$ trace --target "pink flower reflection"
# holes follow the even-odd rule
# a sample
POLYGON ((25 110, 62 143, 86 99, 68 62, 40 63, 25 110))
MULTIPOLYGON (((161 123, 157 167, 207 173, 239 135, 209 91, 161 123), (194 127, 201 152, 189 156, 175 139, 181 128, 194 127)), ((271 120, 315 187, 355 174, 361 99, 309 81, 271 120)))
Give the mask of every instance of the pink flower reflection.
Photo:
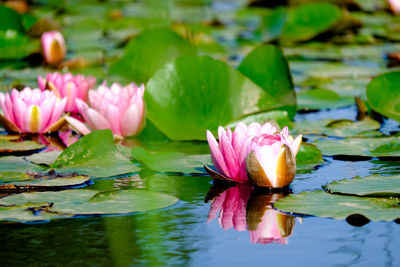
POLYGON ((250 197, 251 193, 251 186, 247 184, 237 184, 237 185, 228 189, 221 193, 218 197, 214 198, 209 211, 207 223, 211 221, 215 218, 218 211, 219 211, 218 221, 220 226, 226 230, 232 228, 238 231, 243 231, 247 229, 246 220, 246 210, 247 202, 250 197))

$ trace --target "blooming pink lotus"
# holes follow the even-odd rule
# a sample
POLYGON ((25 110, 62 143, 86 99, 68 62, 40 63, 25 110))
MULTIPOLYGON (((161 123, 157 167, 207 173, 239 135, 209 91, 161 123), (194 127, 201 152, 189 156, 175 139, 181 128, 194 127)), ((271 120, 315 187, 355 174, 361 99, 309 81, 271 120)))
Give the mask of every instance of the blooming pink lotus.
POLYGON ((218 129, 218 134, 219 144, 215 139, 211 132, 207 130, 207 139, 210 147, 212 160, 217 171, 236 182, 243 183, 248 182, 248 179, 246 171, 246 158, 250 148, 251 139, 262 134, 272 134, 278 131, 276 126, 268 122, 262 125, 258 123, 253 123, 248 126, 241 122, 235 127, 233 134, 229 127, 226 131, 221 125, 218 129))
POLYGON ((0 105, 3 114, 0 115, 0 119, 4 126, 8 131, 22 133, 47 133, 57 131, 65 122, 65 118, 60 117, 62 116, 66 103, 66 98, 60 99, 51 91, 42 91, 39 89, 32 89, 27 87, 21 91, 14 89, 10 93, 0 93, 0 105))
MULTIPOLYGON (((97 90, 90 90, 88 96, 90 106, 80 99, 76 99, 76 103, 79 111, 82 116, 87 123, 91 130, 107 129, 111 129, 114 135, 118 137, 124 137, 137 135, 144 128, 145 116, 145 104, 143 99, 144 89, 144 85, 138 87, 133 83, 123 87, 115 83, 109 88, 102 84, 97 90)), ((90 133, 88 127, 78 120, 71 117, 67 117, 67 121, 75 130, 84 135, 90 133)))
POLYGON ((66 54, 66 48, 65 41, 62 34, 60 32, 56 31, 50 31, 42 34, 41 38, 42 50, 43 55, 46 62, 50 64, 53 64, 61 62, 64 58, 66 54))
POLYGON ((252 139, 251 148, 246 160, 246 167, 249 179, 254 185, 266 187, 277 188, 289 185, 293 180, 296 170, 296 156, 299 150, 303 136, 299 135, 296 139, 289 135, 288 127, 285 127, 280 133, 272 134, 262 134, 252 139))
POLYGON ((74 77, 71 73, 67 73, 63 75, 57 72, 47 74, 45 79, 38 75, 38 84, 41 90, 49 89, 55 92, 57 96, 62 97, 66 97, 67 101, 65 112, 78 112, 75 100, 80 99, 86 102, 87 98, 89 89, 93 88, 96 83, 96 78, 90 76, 86 77, 82 75, 77 75, 74 77))
POLYGON ((208 215, 208 222, 212 221, 216 216, 216 215, 219 210, 219 214, 218 221, 220 226, 226 230, 232 228, 238 231, 243 231, 247 229, 246 220, 246 208, 247 202, 250 197, 251 193, 251 186, 247 184, 238 184, 234 187, 231 187, 223 192, 217 197, 213 201, 210 208, 208 215))

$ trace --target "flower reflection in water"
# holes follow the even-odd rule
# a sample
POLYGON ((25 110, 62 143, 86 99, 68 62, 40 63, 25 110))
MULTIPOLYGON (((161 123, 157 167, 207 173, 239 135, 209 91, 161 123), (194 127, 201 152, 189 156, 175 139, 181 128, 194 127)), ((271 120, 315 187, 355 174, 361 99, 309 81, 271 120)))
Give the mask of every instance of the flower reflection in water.
POLYGON ((237 184, 231 187, 225 185, 225 187, 214 181, 214 185, 207 194, 206 201, 213 199, 209 212, 207 221, 209 222, 216 218, 219 210, 218 221, 219 225, 226 230, 232 228, 238 231, 248 230, 250 234, 250 242, 264 244, 271 243, 284 244, 288 244, 288 238, 292 233, 293 228, 295 224, 295 217, 281 212, 273 208, 272 204, 279 199, 286 196, 281 193, 262 193, 255 191, 249 184, 237 184))

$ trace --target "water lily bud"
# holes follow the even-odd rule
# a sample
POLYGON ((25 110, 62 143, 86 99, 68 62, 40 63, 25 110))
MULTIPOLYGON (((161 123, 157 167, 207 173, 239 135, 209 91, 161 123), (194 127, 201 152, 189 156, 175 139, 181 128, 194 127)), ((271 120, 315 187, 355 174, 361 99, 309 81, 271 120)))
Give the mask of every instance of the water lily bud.
POLYGON ((64 111, 66 100, 65 98, 61 99, 56 96, 52 91, 42 91, 39 89, 32 89, 27 87, 21 91, 14 89, 10 93, 0 93, 0 105, 2 112, 0 115, 0 121, 8 131, 22 133, 47 133, 57 131, 65 122, 65 118, 61 117, 64 111))
POLYGON ((288 133, 287 126, 280 133, 272 134, 273 135, 265 134, 261 135, 252 139, 251 148, 246 160, 246 168, 249 179, 252 184, 262 187, 277 188, 285 187, 293 181, 296 171, 296 156, 301 144, 302 135, 301 135, 294 139, 288 133))
POLYGON ((228 128, 226 131, 221 125, 218 129, 218 137, 219 141, 218 143, 211 132, 207 130, 207 138, 211 153, 212 160, 217 171, 222 175, 226 177, 226 179, 240 183, 248 182, 248 179, 246 171, 246 158, 249 151, 251 140, 252 138, 261 134, 273 134, 278 130, 276 126, 268 122, 262 125, 258 123, 253 123, 248 126, 241 122, 235 127, 233 132, 228 128))
POLYGON ((42 51, 45 61, 50 64, 53 64, 61 62, 64 58, 66 54, 66 47, 64 39, 61 33, 57 31, 50 31, 42 34, 41 41, 42 47, 42 51))
POLYGON ((77 108, 89 127, 77 120, 71 117, 66 118, 70 125, 81 134, 88 134, 90 130, 111 129, 114 135, 119 138, 137 135, 144 128, 145 118, 145 104, 143 98, 145 88, 144 85, 138 87, 133 83, 123 87, 115 83, 109 88, 102 84, 97 90, 90 90, 88 96, 89 105, 80 99, 76 99, 77 108))

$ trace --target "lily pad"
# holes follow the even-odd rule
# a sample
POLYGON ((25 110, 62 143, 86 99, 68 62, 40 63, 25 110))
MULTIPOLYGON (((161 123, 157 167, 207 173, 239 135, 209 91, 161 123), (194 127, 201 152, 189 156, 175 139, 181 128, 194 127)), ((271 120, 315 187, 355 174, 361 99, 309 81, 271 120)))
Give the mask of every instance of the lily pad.
POLYGON ((26 152, 34 152, 42 149, 46 146, 36 143, 38 142, 30 141, 14 142, 2 139, 0 139, 0 153, 7 153, 26 152))
POLYGON ((132 148, 133 157, 140 162, 144 164, 151 169, 158 172, 183 173, 204 173, 203 165, 212 165, 211 158, 209 154, 201 155, 188 155, 184 153, 180 152, 151 152, 139 147, 132 148))
POLYGON ((337 24, 342 18, 342 12, 339 7, 333 4, 321 2, 317 2, 315 3, 310 3, 297 6, 289 9, 286 22, 282 34, 282 39, 284 42, 293 41, 302 41, 311 39, 319 34, 328 30, 337 24))
POLYGON ((166 207, 175 204, 178 200, 176 197, 161 193, 136 189, 100 192, 95 190, 83 189, 77 189, 75 190, 66 190, 58 192, 43 192, 23 193, 9 196, 1 199, 0 219, 30 221, 48 220, 48 214, 59 215, 56 217, 69 217, 79 215, 125 214, 136 212, 142 212, 166 207), (18 209, 16 214, 5 214, 10 210, 24 206, 24 209, 18 209), (36 212, 36 216, 32 219, 32 212, 36 212), (31 209, 25 209, 26 205, 30 205, 31 209), (46 207, 41 209, 41 206, 46 207))
POLYGON ((237 118, 253 113, 276 108, 282 106, 274 101, 272 97, 242 74, 221 61, 215 60, 207 56, 197 57, 179 57, 172 63, 167 64, 154 74, 147 84, 145 95, 148 111, 148 118, 172 140, 206 140, 206 129, 216 132, 219 125, 223 125, 237 118))
POLYGON ((75 172, 97 177, 108 177, 123 174, 136 172, 140 170, 140 168, 136 166, 127 158, 120 153, 114 143, 112 132, 109 130, 97 130, 83 137, 70 146, 66 148, 50 167, 53 168, 58 172, 75 172))
POLYGON ((380 113, 388 117, 396 120, 400 123, 400 90, 399 86, 400 80, 400 72, 391 72, 380 75, 372 80, 367 89, 367 98, 371 108, 380 113))
POLYGON ((90 178, 87 176, 79 175, 75 173, 68 173, 58 174, 54 172, 44 173, 30 173, 8 172, 0 172, 0 192, 12 192, 33 191, 56 190, 64 189, 75 186, 83 185, 89 182, 90 178))
POLYGON ((351 195, 373 197, 391 197, 400 198, 400 175, 392 176, 388 176, 374 175, 366 177, 360 177, 358 176, 351 179, 346 179, 333 182, 325 186, 325 188, 328 192, 333 193, 351 195))
POLYGON ((295 122, 294 127, 297 132, 303 134, 308 135, 312 134, 319 135, 324 135, 341 137, 345 137, 356 136, 364 132, 376 130, 380 128, 380 123, 367 117, 363 120, 359 121, 353 121, 345 119, 335 120, 330 119, 326 119, 315 121, 307 121, 295 122))
POLYGON ((24 171, 37 172, 44 171, 44 168, 41 167, 35 164, 33 164, 25 160, 21 157, 11 156, 7 156, 5 157, 1 157, 0 160, 0 172, 26 172, 24 171))
POLYGON ((288 112, 290 117, 293 119, 296 111, 296 95, 294 91, 294 86, 288 64, 280 48, 270 44, 266 44, 256 48, 244 58, 238 68, 239 71, 245 75, 262 88, 270 95, 273 97, 276 102, 284 105, 284 109, 288 112))
POLYGON ((353 105, 354 103, 354 98, 347 96, 341 96, 337 93, 333 91, 326 89, 312 89, 310 90, 304 90, 297 92, 298 104, 298 109, 300 110, 304 109, 307 110, 311 110, 330 109, 343 107, 353 105))
POLYGON ((0 31, 0 59, 4 60, 5 59, 18 59, 23 58, 29 55, 34 52, 40 52, 39 43, 37 40, 32 40, 26 36, 21 34, 16 31, 10 30, 5 31, 0 31))
POLYGON ((3 5, 0 5, 0 18, 1 16, 0 30, 5 30, 3 31, 9 30, 13 30, 21 32, 23 30, 22 25, 22 20, 20 15, 13 9, 7 7, 3 5))
POLYGON ((312 169, 319 165, 324 164, 324 161, 322 157, 321 151, 315 145, 307 143, 302 143, 299 150, 297 155, 296 156, 296 166, 297 172, 303 172, 307 170, 312 169))
POLYGON ((254 122, 256 122, 262 124, 268 121, 274 120, 281 128, 282 130, 286 125, 290 128, 294 127, 293 126, 293 122, 289 119, 287 111, 277 110, 273 110, 275 111, 271 111, 250 115, 230 123, 225 127, 233 128, 240 122, 242 122, 248 125, 254 122))
POLYGON ((125 49, 124 56, 118 61, 112 64, 110 68, 110 73, 129 77, 137 83, 144 83, 160 68, 165 64, 173 60, 179 56, 196 54, 196 48, 187 41, 171 30, 165 29, 151 29, 143 32, 128 43, 125 49))
POLYGON ((340 140, 328 140, 318 141, 314 142, 322 152, 323 155, 330 156, 353 156, 376 157, 400 157, 400 138, 395 136, 389 137, 365 138, 348 138, 340 140))
POLYGON ((398 199, 390 198, 373 198, 367 197, 345 196, 327 193, 323 191, 316 191, 312 192, 304 192, 300 194, 290 195, 277 201, 273 206, 284 212, 309 215, 323 217, 327 217, 342 220, 354 214, 361 214, 371 220, 376 221, 391 221, 400 218, 400 207, 398 199))
POLYGON ((47 152, 42 152, 31 155, 25 157, 26 160, 35 164, 42 165, 46 165, 50 166, 60 155, 63 152, 61 151, 51 151, 47 152))

